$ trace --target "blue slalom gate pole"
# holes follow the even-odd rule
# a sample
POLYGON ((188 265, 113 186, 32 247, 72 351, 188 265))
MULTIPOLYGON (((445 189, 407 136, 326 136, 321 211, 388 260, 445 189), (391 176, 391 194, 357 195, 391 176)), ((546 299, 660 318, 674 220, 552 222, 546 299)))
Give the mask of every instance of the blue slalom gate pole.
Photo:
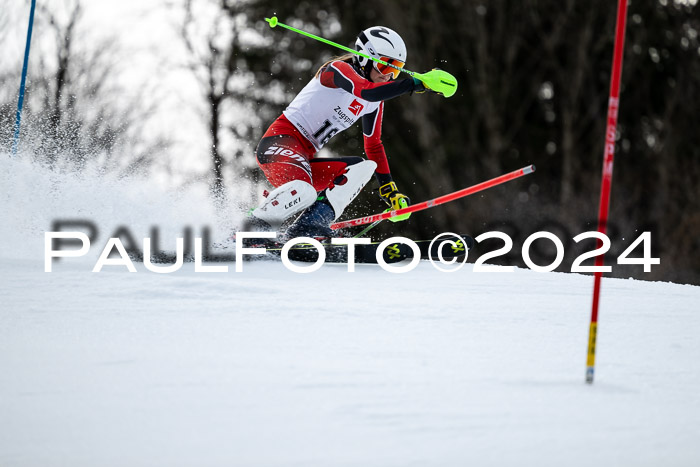
POLYGON ((13 141, 11 154, 15 157, 18 147, 20 131, 21 115, 23 104, 25 90, 26 76, 27 72, 30 48, 33 25, 36 0, 32 0, 29 21, 23 66, 19 94, 18 106, 16 116, 13 141))

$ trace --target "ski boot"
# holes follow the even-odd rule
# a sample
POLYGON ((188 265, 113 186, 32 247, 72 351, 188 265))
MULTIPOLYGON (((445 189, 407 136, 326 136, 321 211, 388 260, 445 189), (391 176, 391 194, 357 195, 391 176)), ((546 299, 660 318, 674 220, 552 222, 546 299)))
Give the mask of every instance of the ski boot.
POLYGON ((293 238, 300 237, 310 237, 323 242, 328 242, 334 236, 334 232, 330 227, 331 222, 335 219, 335 212, 324 196, 322 199, 318 200, 303 212, 290 226, 282 236, 281 241, 286 241, 293 238))

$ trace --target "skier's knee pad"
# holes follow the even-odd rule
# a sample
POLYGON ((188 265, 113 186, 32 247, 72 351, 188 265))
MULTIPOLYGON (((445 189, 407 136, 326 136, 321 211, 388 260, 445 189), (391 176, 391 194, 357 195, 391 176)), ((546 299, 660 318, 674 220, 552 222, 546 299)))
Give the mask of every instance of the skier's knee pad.
POLYGON ((262 205, 252 211, 253 216, 266 222, 273 226, 277 226, 290 217, 309 207, 316 201, 317 195, 316 191, 310 183, 300 180, 294 180, 280 186, 271 192, 265 200, 262 205))
POLYGON ((374 161, 366 160, 359 163, 349 166, 344 174, 339 177, 330 188, 326 189, 326 198, 333 208, 335 215, 335 220, 340 217, 344 210, 368 182, 376 170, 377 165, 374 161))

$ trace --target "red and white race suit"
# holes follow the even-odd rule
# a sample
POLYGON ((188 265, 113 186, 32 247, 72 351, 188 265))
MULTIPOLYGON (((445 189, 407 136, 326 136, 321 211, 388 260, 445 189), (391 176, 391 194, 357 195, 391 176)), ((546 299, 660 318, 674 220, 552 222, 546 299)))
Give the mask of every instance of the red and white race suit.
POLYGON ((364 160, 359 157, 325 158, 314 158, 315 154, 335 135, 348 128, 358 120, 362 120, 365 152, 368 158, 377 163, 376 175, 390 179, 390 169, 381 139, 381 125, 385 100, 414 91, 416 87, 412 78, 384 83, 374 83, 361 76, 350 62, 334 61, 321 70, 320 74, 312 79, 294 99, 279 118, 268 128, 256 150, 258 163, 272 185, 276 187, 293 180, 303 180, 312 184, 317 191, 323 191, 347 166, 364 160))

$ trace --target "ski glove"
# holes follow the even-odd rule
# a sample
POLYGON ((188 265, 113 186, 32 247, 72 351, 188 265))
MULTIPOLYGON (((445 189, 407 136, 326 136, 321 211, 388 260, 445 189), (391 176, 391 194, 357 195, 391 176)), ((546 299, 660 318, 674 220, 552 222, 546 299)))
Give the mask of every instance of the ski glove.
POLYGON ((429 89, 424 84, 424 83, 417 78, 413 77, 414 84, 414 88, 413 92, 420 94, 424 93, 425 91, 429 89))
MULTIPOLYGON (((391 207, 386 211, 393 210, 393 211, 407 207, 410 203, 410 199, 406 196, 399 192, 395 183, 392 181, 381 186, 379 190, 379 196, 391 207)), ((389 218, 390 221, 395 222, 406 220, 410 217, 411 213, 401 215, 389 218)))
MULTIPOLYGON (((436 91, 429 87, 427 83, 418 78, 413 77, 414 83, 414 92, 419 93, 423 93, 427 91, 434 94, 443 95, 441 92, 436 91)), ((433 78, 437 79, 437 77, 434 77, 435 74, 441 71, 439 68, 435 68, 430 71, 422 75, 424 78, 433 79, 433 78)))

